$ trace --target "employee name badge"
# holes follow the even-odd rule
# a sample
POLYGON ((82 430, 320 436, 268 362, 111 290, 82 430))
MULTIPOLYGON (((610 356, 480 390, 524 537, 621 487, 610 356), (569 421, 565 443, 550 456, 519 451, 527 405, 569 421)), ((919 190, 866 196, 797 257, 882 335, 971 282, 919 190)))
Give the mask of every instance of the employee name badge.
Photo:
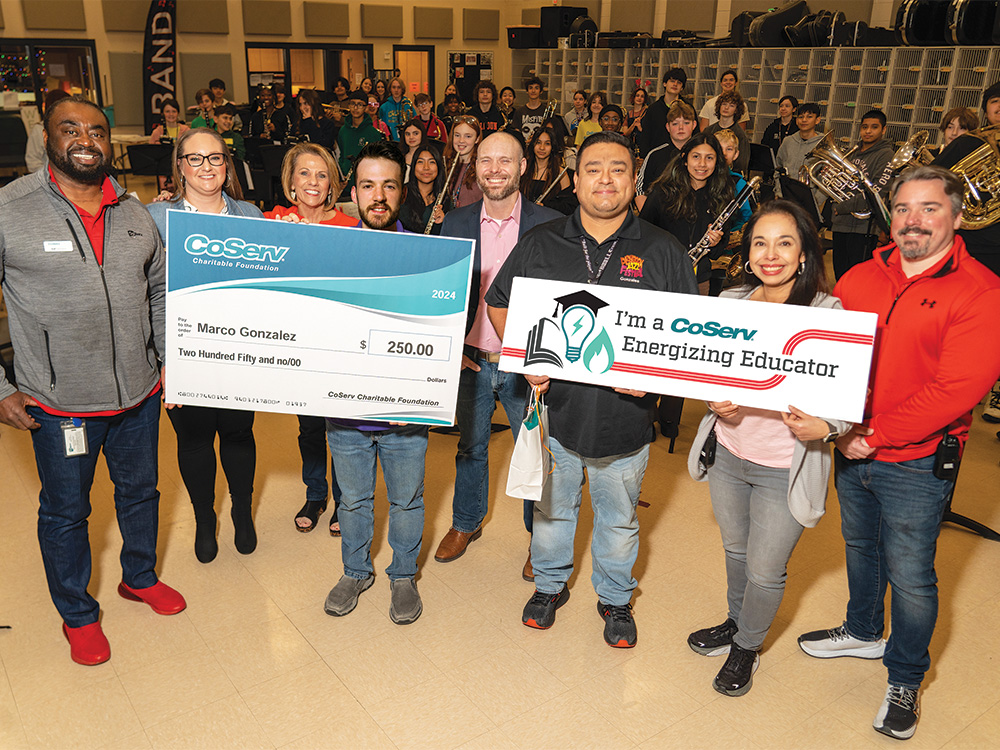
POLYGON ((74 250, 72 241, 44 241, 43 246, 45 252, 71 252, 74 250))
POLYGON ((88 455, 88 446, 86 428, 84 420, 77 418, 68 421, 64 421, 60 423, 63 434, 64 442, 64 456, 68 458, 78 456, 88 455))

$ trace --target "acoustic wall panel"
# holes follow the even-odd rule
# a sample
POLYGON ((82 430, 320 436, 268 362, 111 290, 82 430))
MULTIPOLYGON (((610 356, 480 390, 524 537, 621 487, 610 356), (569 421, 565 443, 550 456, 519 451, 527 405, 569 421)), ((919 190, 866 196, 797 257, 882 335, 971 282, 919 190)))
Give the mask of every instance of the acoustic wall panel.
POLYGON ((208 87, 208 82, 212 79, 217 77, 226 82, 229 91, 233 91, 232 57, 227 54, 203 53, 190 53, 181 51, 178 55, 179 83, 181 88, 180 93, 185 97, 181 102, 184 109, 194 104, 194 96, 197 90, 208 87))
MULTIPOLYGON (((617 0, 610 5, 610 26, 608 30, 637 31, 649 32, 653 31, 653 24, 655 4, 641 0, 617 0)), ((669 14, 672 3, 668 3, 668 16, 669 14)), ((682 28, 692 28, 685 24, 682 28)))
POLYGON ((361 26, 362 36, 368 38, 403 38, 403 7, 396 5, 375 5, 368 3, 361 3, 361 26))
POLYGON ((464 8, 463 13, 463 39, 468 40, 483 40, 496 41, 501 38, 500 25, 500 10, 478 9, 464 8))
MULTIPOLYGON (((666 23, 665 29, 688 29, 699 32, 713 32, 715 27, 717 10, 717 0, 672 0, 667 4, 666 23)), ((661 29, 656 29, 653 33, 659 33, 661 29)))
POLYGON ((250 35, 272 35, 291 36, 291 10, 289 0, 243 0, 242 5, 243 11, 244 33, 250 35))
POLYGON ((143 103, 140 93, 142 89, 142 53, 109 52, 110 72, 116 126, 144 126, 143 103))
POLYGON ((199 33, 228 35, 229 31, 228 12, 226 0, 198 0, 194 3, 181 0, 177 4, 177 21, 178 31, 184 33, 199 33))
POLYGON ((346 3, 330 3, 307 0, 303 3, 305 30, 306 36, 339 36, 346 37, 350 36, 350 6, 346 3))
POLYGON ((148 4, 126 0, 102 0, 102 7, 105 31, 110 31, 143 32, 148 11, 148 4))
POLYGON ((36 0, 22 0, 22 6, 26 30, 69 30, 78 31, 86 29, 86 24, 83 0, 47 0, 43 3, 36 0))
POLYGON ((453 26, 453 9, 449 8, 416 6, 413 10, 414 14, 414 37, 422 39, 450 39, 454 37, 453 26))

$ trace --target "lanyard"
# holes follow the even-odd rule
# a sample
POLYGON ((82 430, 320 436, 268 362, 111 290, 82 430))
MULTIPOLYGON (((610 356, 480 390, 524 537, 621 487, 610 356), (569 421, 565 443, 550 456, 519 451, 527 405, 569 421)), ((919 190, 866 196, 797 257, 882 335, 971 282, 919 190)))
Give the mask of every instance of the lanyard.
POLYGON ((593 284, 597 284, 602 276, 613 254, 618 243, 618 238, 612 243, 599 268, 595 275, 585 236, 581 236, 580 238, 582 250, 584 255, 588 271, 588 283, 593 284))

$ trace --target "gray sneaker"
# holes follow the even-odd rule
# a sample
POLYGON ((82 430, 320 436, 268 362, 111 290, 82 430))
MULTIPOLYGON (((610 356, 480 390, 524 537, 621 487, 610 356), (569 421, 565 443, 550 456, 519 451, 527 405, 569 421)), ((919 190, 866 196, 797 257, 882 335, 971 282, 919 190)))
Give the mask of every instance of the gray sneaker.
POLYGON ((374 574, 369 574, 365 579, 358 579, 344 574, 327 596, 324 607, 325 612, 332 616, 343 616, 348 614, 356 608, 360 594, 372 586, 375 578, 374 574))
POLYGON ((818 658, 852 657, 867 659, 879 659, 883 657, 887 641, 881 638, 874 641, 866 641, 855 638, 848 633, 845 624, 833 629, 814 631, 801 635, 798 639, 798 643, 802 651, 811 656, 818 658))
POLYGON ((391 594, 390 619, 395 623, 402 625, 409 624, 417 620, 422 612, 422 603, 414 579, 396 579, 390 582, 391 594))

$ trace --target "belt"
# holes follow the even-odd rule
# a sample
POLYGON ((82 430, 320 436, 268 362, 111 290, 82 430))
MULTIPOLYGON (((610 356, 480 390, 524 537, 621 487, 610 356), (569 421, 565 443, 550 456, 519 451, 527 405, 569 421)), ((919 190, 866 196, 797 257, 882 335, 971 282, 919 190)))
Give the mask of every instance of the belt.
POLYGON ((499 363, 501 355, 499 352, 494 353, 476 349, 475 352, 475 359, 483 360, 489 363, 499 363))

